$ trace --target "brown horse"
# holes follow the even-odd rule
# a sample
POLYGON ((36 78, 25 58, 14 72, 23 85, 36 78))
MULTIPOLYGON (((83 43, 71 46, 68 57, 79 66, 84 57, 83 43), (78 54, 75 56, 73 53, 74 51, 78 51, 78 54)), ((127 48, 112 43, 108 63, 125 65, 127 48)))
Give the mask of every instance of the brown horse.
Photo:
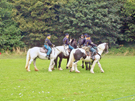
MULTIPOLYGON (((61 70, 62 70, 61 65, 62 59, 64 59, 62 58, 67 59, 67 64, 69 60, 69 56, 70 55, 66 56, 61 52, 54 61, 55 62, 55 66, 57 69, 57 61, 59 56, 59 62, 58 69, 61 70)), ((77 48, 77 43, 76 39, 72 39, 71 44, 71 45, 73 48, 77 48)), ((68 69, 68 67, 65 68, 68 69)), ((70 49, 69 52, 71 51, 70 49)))

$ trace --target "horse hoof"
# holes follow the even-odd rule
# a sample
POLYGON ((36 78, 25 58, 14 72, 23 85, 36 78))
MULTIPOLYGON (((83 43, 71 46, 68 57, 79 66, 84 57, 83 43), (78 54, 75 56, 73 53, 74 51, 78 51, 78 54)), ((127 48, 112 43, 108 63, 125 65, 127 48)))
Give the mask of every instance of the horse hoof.
POLYGON ((76 73, 80 73, 80 71, 75 71, 76 73))
POLYGON ((50 72, 52 72, 52 70, 50 69, 47 70, 50 72))
POLYGON ((93 71, 89 71, 93 74, 95 73, 93 71))
POLYGON ((82 68, 84 68, 84 65, 82 65, 82 68))
POLYGON ((61 67, 57 69, 59 70, 64 70, 61 68, 61 67))
POLYGON ((31 71, 27 69, 28 73, 29 72, 31 71))
POLYGON ((74 70, 70 69, 70 73, 71 72, 74 70))
POLYGON ((55 70, 53 67, 52 70, 55 70))
POLYGON ((67 66, 66 69, 69 69, 67 66))
POLYGON ((47 71, 52 72, 52 70, 49 70, 47 71))
POLYGON ((104 73, 104 71, 101 71, 101 73, 104 73))
POLYGON ((35 69, 35 71, 40 71, 37 69, 35 69))

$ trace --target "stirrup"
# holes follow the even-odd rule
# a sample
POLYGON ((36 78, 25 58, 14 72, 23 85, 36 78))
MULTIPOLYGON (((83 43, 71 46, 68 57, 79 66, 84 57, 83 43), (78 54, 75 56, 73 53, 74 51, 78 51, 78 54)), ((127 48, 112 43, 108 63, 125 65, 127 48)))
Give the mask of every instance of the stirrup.
POLYGON ((50 59, 50 58, 47 54, 46 58, 50 59))

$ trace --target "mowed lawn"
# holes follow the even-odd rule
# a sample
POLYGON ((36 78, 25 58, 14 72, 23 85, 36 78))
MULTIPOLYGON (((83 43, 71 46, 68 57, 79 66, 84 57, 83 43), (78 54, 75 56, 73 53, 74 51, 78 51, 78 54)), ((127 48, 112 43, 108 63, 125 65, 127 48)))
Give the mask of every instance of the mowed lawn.
POLYGON ((100 71, 98 65, 96 65, 94 70, 95 74, 91 74, 90 71, 86 71, 86 70, 81 68, 81 60, 78 64, 78 69, 79 69, 81 73, 69 72, 69 70, 65 69, 66 64, 66 60, 63 60, 62 65, 63 71, 59 71, 56 69, 52 72, 48 72, 49 61, 47 60, 43 60, 37 59, 37 64, 36 64, 39 70, 40 71, 36 72, 34 70, 33 64, 31 64, 31 72, 27 72, 25 68, 25 57, 19 57, 15 58, 14 56, 9 58, 5 58, 3 59, 1 55, 0 58, 0 101, 54 101, 110 101, 108 100, 113 101, 113 99, 115 99, 121 101, 126 101, 135 100, 135 56, 109 56, 105 55, 100 61, 105 73, 100 73, 100 71))

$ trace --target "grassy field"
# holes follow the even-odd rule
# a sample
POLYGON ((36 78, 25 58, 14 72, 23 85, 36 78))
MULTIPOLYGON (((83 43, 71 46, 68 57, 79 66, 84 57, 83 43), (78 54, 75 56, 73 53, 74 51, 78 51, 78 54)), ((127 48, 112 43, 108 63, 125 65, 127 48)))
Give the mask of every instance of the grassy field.
POLYGON ((54 101, 112 101, 116 100, 121 101, 134 101, 135 99, 135 56, 111 56, 107 55, 102 58, 100 62, 105 72, 106 73, 100 73, 100 71, 97 64, 94 70, 95 74, 91 74, 90 72, 85 70, 80 67, 81 63, 81 60, 78 64, 78 68, 81 72, 82 73, 69 72, 69 70, 66 70, 65 67, 66 60, 63 60, 62 65, 63 71, 59 71, 56 69, 52 72, 48 72, 49 61, 47 60, 43 60, 37 59, 37 66, 40 71, 36 72, 34 70, 33 64, 31 64, 31 72, 27 72, 24 67, 25 67, 25 56, 17 56, 13 55, 6 56, 0 55, 0 101, 54 101))

